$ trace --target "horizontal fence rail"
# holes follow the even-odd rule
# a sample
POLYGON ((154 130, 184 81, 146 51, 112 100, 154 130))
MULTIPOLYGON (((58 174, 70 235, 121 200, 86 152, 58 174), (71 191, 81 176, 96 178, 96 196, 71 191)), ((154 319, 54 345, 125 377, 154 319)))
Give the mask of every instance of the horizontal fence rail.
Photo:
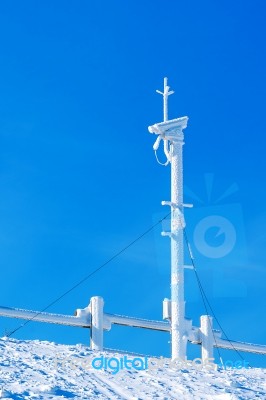
POLYGON ((217 340, 216 338, 217 346, 215 343, 213 347, 217 347, 232 350, 232 345, 236 350, 240 351, 253 353, 262 354, 266 354, 266 347, 265 345, 261 345, 248 343, 230 340, 230 341, 224 339, 218 338, 217 340))
POLYGON ((75 316, 66 315, 50 313, 41 312, 16 308, 2 307, 1 305, 0 310, 0 316, 14 318, 29 320, 33 320, 37 322, 43 322, 55 324, 65 325, 72 326, 85 327, 89 328, 91 326, 89 322, 87 322, 84 318, 75 316))
MULTIPOLYGON (((103 350, 103 330, 110 330, 113 324, 138 328, 169 332, 171 331, 171 325, 169 321, 168 322, 144 319, 103 312, 103 298, 96 296, 91 299, 89 306, 83 309, 77 309, 74 316, 28 310, 16 308, 4 307, 0 306, 0 316, 14 318, 29 320, 40 322, 85 328, 91 328, 91 349, 103 350)), ((193 344, 197 344, 202 346, 202 359, 212 358, 213 353, 213 348, 222 348, 230 350, 235 350, 260 354, 266 354, 266 346, 262 345, 222 339, 221 332, 212 328, 212 320, 210 316, 202 316, 200 328, 192 326, 192 321, 186 318, 186 326, 188 334, 188 340, 193 344)))

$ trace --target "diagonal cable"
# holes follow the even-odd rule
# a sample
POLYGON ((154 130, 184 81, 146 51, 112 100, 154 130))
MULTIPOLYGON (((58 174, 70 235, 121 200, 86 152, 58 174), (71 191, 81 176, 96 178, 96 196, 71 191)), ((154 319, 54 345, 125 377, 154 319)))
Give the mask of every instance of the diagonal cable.
MULTIPOLYGON (((243 356, 241 354, 235 347, 225 332, 212 308, 212 307, 209 301, 201 283, 199 276, 196 269, 194 259, 192 255, 191 248, 188 239, 187 233, 185 227, 184 230, 184 236, 187 246, 191 261, 195 274, 199 288, 202 298, 206 313, 209 314, 208 312, 207 303, 213 316, 221 330, 224 335, 232 347, 234 351, 238 354, 241 359, 244 360, 243 356)), ((219 356, 220 359, 222 363, 222 359, 221 356, 218 346, 217 348, 217 342, 213 331, 212 329, 214 339, 219 356)))
POLYGON ((117 258, 123 253, 140 240, 150 232, 164 220, 167 219, 171 212, 165 216, 158 221, 152 226, 131 242, 115 254, 109 259, 82 279, 65 292, 50 303, 44 308, 40 311, 35 314, 29 319, 19 326, 7 334, 6 336, 9 337, 19 330, 21 329, 39 315, 58 302, 64 297, 82 284, 110 263, 115 259, 117 258))

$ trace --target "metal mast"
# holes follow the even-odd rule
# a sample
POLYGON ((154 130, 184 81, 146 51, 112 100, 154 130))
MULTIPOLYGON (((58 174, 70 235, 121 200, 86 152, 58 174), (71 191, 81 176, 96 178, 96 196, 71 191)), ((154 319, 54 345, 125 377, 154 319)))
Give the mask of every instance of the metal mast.
POLYGON ((171 232, 162 232, 162 236, 169 236, 171 240, 171 294, 170 313, 169 318, 171 322, 172 347, 171 352, 172 359, 185 359, 188 333, 189 329, 189 322, 185 318, 184 285, 184 259, 183 236, 184 223, 183 210, 184 206, 183 201, 183 170, 182 149, 184 142, 183 128, 186 128, 188 118, 184 117, 172 120, 168 120, 168 96, 173 93, 167 84, 167 78, 164 78, 164 92, 156 91, 163 95, 163 106, 164 122, 153 125, 148 128, 150 133, 159 135, 153 147, 155 151, 158 149, 160 141, 164 140, 164 150, 167 160, 166 164, 171 163, 171 201, 163 201, 161 205, 167 205, 171 207, 171 232))
POLYGON ((166 76, 164 79, 164 92, 162 92, 158 90, 155 91, 163 96, 163 108, 164 122, 168 120, 168 96, 174 93, 174 91, 169 91, 170 87, 168 85, 167 87, 167 82, 168 78, 166 76))

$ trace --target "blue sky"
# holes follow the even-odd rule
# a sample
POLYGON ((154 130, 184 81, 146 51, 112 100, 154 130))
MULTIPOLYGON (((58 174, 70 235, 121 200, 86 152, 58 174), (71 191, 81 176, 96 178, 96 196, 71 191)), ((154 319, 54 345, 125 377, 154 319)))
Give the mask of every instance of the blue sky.
MULTIPOLYGON (((176 94, 169 99, 169 119, 188 115, 189 121, 185 134, 184 161, 185 201, 194 203, 194 209, 186 212, 187 230, 203 286, 228 336, 236 340, 266 343, 265 318, 266 239, 265 142, 266 123, 264 114, 266 89, 265 22, 265 2, 261 0, 223 1, 145 1, 141 3, 116 1, 50 1, 1 2, 0 9, 0 141, 0 227, 1 305, 40 310, 142 233, 168 212, 159 204, 170 197, 170 169, 158 166, 152 148, 154 138, 147 132, 147 126, 162 120, 162 100, 154 90, 163 88, 163 76, 168 76, 170 85, 176 94), (214 259, 203 253, 195 233, 196 224, 212 215, 221 216, 230 222, 236 233, 236 242, 230 254, 214 259)), ((105 300, 105 311, 161 320, 162 299, 169 296, 169 242, 160 236, 160 226, 129 250, 51 308, 51 312, 73 313, 75 309, 86 306, 93 295, 102 295, 105 300)), ((153 354, 169 355, 169 337, 165 334, 115 327, 105 335, 105 346, 153 354)), ((31 323, 16 333, 17 338, 37 338, 64 343, 89 343, 88 330, 31 323)), ((194 274, 190 271, 186 275, 187 314, 196 326, 204 309, 196 287, 194 274)), ((211 247, 220 247, 226 239, 226 234, 216 236, 217 226, 211 226, 204 237, 211 247)), ((20 324, 19 320, 1 318, 0 327, 2 334, 20 324)), ((258 356, 244 355, 251 363, 266 366, 265 359, 258 356)), ((225 358, 238 357, 228 353, 222 352, 225 358)))

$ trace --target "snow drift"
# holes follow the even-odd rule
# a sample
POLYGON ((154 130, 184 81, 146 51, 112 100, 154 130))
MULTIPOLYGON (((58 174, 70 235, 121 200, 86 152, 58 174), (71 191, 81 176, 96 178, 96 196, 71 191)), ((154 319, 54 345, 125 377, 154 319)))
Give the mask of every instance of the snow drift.
POLYGON ((111 352, 96 353, 83 345, 62 345, 41 341, 21 341, 3 338, 0 341, 0 399, 83 399, 124 399, 128 400, 179 399, 187 400, 192 399, 224 400, 249 399, 266 399, 266 370, 256 368, 246 369, 215 370, 198 368, 191 366, 175 368, 169 360, 163 364, 154 359, 147 359, 151 368, 139 370, 135 368, 128 369, 124 368, 119 371, 92 368, 92 360, 98 359, 98 365, 101 359, 126 359, 134 356, 111 352), (158 367, 154 367, 157 361, 158 367))

